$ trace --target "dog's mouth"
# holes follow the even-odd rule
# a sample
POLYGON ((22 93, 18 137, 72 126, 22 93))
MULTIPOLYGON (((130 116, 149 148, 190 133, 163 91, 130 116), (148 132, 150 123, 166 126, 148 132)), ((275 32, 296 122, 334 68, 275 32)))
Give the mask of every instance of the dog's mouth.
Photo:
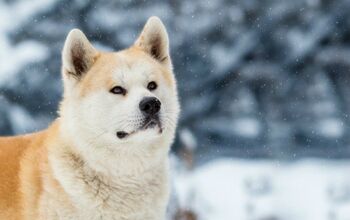
POLYGON ((153 128, 158 127, 158 132, 161 133, 163 132, 162 125, 160 119, 157 117, 148 117, 150 118, 146 118, 141 126, 137 129, 131 132, 119 131, 116 134, 119 139, 123 139, 132 135, 140 131, 141 131, 153 128))

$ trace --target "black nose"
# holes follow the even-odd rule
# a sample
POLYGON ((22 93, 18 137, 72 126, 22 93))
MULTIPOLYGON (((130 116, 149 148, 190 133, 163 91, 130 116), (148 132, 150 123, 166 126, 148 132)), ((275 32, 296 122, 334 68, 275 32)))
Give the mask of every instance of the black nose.
POLYGON ((140 102, 139 107, 142 113, 147 116, 152 116, 156 114, 160 111, 161 107, 161 103, 157 98, 153 97, 146 97, 140 102))

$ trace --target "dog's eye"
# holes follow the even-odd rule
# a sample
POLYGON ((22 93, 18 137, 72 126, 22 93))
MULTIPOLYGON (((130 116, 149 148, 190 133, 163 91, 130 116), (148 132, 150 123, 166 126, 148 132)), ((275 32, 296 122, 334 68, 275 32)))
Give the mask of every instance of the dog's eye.
POLYGON ((114 87, 109 91, 114 94, 118 94, 125 95, 126 94, 126 90, 122 87, 121 86, 118 86, 114 87))
POLYGON ((148 90, 152 91, 156 89, 157 89, 157 83, 153 81, 149 83, 147 87, 148 90))

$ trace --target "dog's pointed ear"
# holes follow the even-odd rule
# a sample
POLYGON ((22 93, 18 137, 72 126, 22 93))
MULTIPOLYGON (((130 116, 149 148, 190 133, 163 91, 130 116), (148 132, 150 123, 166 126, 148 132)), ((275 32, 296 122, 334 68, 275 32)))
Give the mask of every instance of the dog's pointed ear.
POLYGON ((66 39, 62 54, 63 71, 68 77, 72 76, 77 79, 79 79, 90 69, 94 62, 98 54, 98 52, 91 44, 83 32, 78 29, 72 29, 69 33, 66 39))
POLYGON ((149 18, 142 31, 138 39, 136 40, 135 45, 141 48, 159 62, 168 68, 172 69, 172 66, 169 51, 169 41, 167 32, 165 27, 161 20, 157 17, 154 16, 149 18))

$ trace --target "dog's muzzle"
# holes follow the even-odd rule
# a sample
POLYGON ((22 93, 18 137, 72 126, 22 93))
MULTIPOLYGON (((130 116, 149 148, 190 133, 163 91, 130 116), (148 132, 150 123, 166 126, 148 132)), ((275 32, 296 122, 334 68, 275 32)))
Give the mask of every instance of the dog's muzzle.
POLYGON ((116 134, 119 139, 123 139, 133 134, 138 132, 139 131, 145 130, 153 128, 158 127, 159 131, 159 133, 162 133, 163 131, 162 124, 157 114, 156 116, 150 117, 146 117, 143 122, 141 126, 137 129, 134 131, 128 133, 124 131, 118 131, 116 134))

